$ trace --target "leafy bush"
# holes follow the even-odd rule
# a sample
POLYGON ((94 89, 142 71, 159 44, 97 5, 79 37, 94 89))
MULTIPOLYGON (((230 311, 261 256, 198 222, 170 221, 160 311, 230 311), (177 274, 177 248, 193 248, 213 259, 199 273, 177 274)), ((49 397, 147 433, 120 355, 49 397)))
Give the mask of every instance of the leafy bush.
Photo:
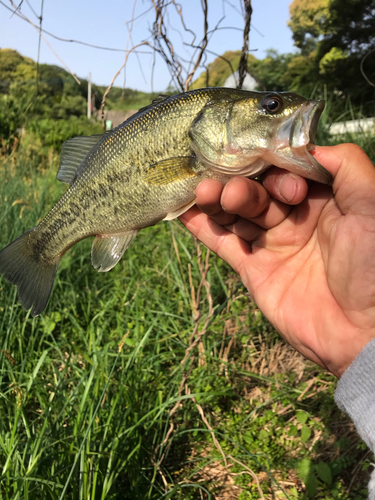
POLYGON ((91 135, 104 132, 100 122, 90 122, 86 117, 80 118, 72 117, 68 120, 56 120, 47 118, 43 119, 35 119, 29 123, 27 130, 35 135, 35 137, 40 139, 44 147, 47 148, 53 147, 56 151, 60 151, 63 142, 73 137, 83 135, 91 135))

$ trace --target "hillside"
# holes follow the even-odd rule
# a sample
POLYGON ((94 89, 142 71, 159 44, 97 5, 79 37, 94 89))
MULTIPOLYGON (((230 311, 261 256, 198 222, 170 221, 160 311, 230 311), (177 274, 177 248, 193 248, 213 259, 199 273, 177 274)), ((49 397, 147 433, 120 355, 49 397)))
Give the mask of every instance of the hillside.
MULTIPOLYGON (((15 50, 3 47, 0 51, 0 136, 5 150, 9 149, 17 136, 17 130, 24 129, 32 132, 36 137, 41 139, 44 147, 53 147, 58 150, 61 146, 62 142, 76 135, 87 135, 103 131, 101 123, 94 118, 90 121, 86 118, 87 108, 88 80, 81 78, 79 85, 66 70, 56 65, 40 64, 38 73, 36 62, 29 58, 23 56, 15 50)), ((137 109, 148 104, 154 95, 131 89, 114 87, 108 96, 106 102, 106 110, 120 110, 124 112, 137 109)), ((92 90, 94 110, 99 109, 106 87, 93 85, 92 90)))
MULTIPOLYGON (((241 53, 241 51, 227 51, 222 55, 217 57, 213 62, 208 64, 206 71, 202 72, 198 78, 191 84, 191 89, 206 87, 218 87, 223 86, 226 80, 232 73, 238 69, 241 53)), ((251 68, 256 60, 256 59, 252 54, 248 54, 248 69, 251 74, 251 68)))

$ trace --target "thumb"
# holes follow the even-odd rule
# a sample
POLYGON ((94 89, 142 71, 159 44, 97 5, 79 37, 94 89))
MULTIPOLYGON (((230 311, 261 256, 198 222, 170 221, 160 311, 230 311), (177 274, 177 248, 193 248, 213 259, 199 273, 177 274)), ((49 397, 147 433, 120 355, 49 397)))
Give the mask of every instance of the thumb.
POLYGON ((375 167, 362 148, 354 144, 341 144, 336 146, 322 147, 317 146, 312 153, 316 159, 332 173, 334 177, 333 190, 337 204, 343 213, 353 213, 365 215, 375 215, 375 167))

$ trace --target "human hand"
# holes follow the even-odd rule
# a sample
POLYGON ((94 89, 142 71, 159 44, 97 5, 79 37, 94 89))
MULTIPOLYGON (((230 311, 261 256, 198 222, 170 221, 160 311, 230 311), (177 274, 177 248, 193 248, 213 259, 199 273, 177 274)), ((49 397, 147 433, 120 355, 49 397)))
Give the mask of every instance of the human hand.
POLYGON ((224 186, 216 180, 205 180, 197 188, 197 204, 179 218, 190 232, 227 262, 238 273, 263 313, 290 344, 303 354, 340 377, 362 349, 375 335, 375 167, 360 147, 351 144, 329 147, 318 147, 314 152, 315 158, 334 175, 333 188, 312 183, 308 186, 305 180, 283 170, 271 168, 262 177, 263 184, 243 177, 234 177, 224 186))

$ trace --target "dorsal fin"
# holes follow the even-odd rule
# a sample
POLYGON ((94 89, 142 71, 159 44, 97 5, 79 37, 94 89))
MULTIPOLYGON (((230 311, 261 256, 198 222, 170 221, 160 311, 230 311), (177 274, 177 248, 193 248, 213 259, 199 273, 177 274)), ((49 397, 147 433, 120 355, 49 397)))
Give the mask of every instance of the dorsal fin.
POLYGON ((59 169, 56 176, 58 180, 65 183, 72 184, 76 173, 79 166, 92 148, 97 144, 104 135, 103 133, 90 136, 79 136, 68 140, 63 143, 61 152, 59 169))

